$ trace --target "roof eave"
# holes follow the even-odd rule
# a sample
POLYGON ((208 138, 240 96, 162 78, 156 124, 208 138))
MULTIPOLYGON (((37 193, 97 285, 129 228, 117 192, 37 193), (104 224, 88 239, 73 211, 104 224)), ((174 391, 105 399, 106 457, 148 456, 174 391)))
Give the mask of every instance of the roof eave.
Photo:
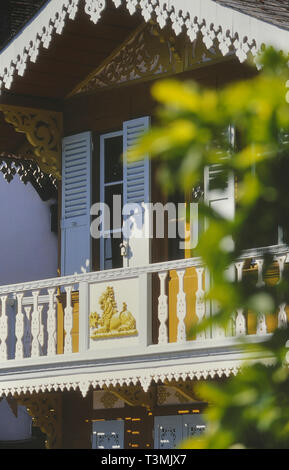
MULTIPOLYGON (((219 48, 224 55, 233 50, 241 62, 245 61, 250 53, 256 56, 263 45, 270 45, 286 53, 289 53, 289 31, 248 15, 236 10, 218 4, 212 0, 111 0, 116 8, 124 4, 132 16, 138 9, 147 23, 153 16, 162 29, 169 20, 176 36, 185 30, 192 42, 194 41, 198 33, 201 33, 205 46, 209 49, 216 39, 219 44, 219 48)), ((0 84, 9 90, 16 74, 23 77, 28 61, 36 62, 41 46, 48 50, 53 34, 61 34, 67 18, 74 20, 80 4, 80 0, 49 0, 0 54, 0 84)), ((107 5, 107 0, 85 0, 85 11, 94 23, 98 22, 107 5)))

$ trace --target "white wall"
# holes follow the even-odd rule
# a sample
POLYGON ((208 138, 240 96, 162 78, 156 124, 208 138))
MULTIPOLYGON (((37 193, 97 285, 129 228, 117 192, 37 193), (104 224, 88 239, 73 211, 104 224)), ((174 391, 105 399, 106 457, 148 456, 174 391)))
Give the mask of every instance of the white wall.
POLYGON ((57 277, 57 238, 56 234, 52 233, 50 226, 51 221, 50 212, 50 206, 53 201, 43 202, 31 184, 24 185, 16 175, 10 183, 6 182, 0 172, 0 285, 53 277, 57 277))
POLYGON ((18 406, 17 417, 15 416, 6 400, 2 400, 0 403, 0 441, 18 441, 30 439, 31 437, 32 418, 29 415, 25 407, 22 406, 18 406))
MULTIPOLYGON (((43 202, 31 184, 24 185, 17 176, 8 184, 0 173, 0 285, 9 284, 53 277, 57 277, 57 235, 51 232, 51 225, 50 206, 54 201, 43 202)), ((31 418, 24 407, 18 405, 18 418, 14 416, 6 400, 1 400, 0 405, 0 441, 21 440, 29 439, 31 435, 31 418)))

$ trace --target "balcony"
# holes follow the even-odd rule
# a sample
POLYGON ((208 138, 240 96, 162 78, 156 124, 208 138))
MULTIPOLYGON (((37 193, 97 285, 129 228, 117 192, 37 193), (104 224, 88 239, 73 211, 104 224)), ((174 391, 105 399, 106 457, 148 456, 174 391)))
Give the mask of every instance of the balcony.
MULTIPOLYGON (((70 276, 0 287, 0 394, 71 389, 80 389, 85 396, 90 386, 98 386, 140 382, 146 391, 152 381, 186 378, 203 378, 235 374, 244 359, 254 361, 260 354, 257 349, 245 354, 242 350, 241 345, 245 336, 253 344, 257 344, 270 336, 274 329, 287 323, 286 305, 282 304, 274 316, 260 313, 257 317, 241 310, 232 314, 230 326, 226 330, 216 327, 191 335, 192 327, 213 314, 211 302, 205 301, 205 292, 209 282, 209 275, 198 257, 133 268, 125 268, 70 276)), ((265 248, 274 254, 275 261, 269 281, 262 278, 263 250, 250 250, 231 268, 237 282, 249 274, 260 285, 264 282, 279 282, 288 256, 288 248, 283 246, 265 248)))

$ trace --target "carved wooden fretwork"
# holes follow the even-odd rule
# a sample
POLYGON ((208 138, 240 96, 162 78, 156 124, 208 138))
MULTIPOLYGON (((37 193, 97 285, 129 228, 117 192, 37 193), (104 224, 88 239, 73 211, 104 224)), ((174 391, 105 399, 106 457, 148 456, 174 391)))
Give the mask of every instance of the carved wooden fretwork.
POLYGON ((132 406, 140 406, 149 409, 153 408, 156 404, 157 400, 157 388, 153 385, 150 386, 147 392, 145 392, 140 384, 135 385, 128 385, 118 386, 120 385, 105 387, 104 388, 113 394, 119 399, 123 400, 127 405, 132 406))
POLYGON ((47 435, 46 447, 49 449, 60 449, 62 444, 62 399, 61 394, 49 393, 41 393, 37 394, 33 394, 14 396, 18 404, 26 407, 28 412, 33 419, 33 424, 41 429, 42 432, 47 435))
POLYGON ((40 167, 45 173, 52 174, 57 178, 61 178, 61 149, 62 127, 62 114, 58 112, 31 108, 20 107, 9 105, 0 105, 0 110, 4 115, 5 120, 14 127, 15 131, 25 134, 27 140, 33 148, 34 154, 40 167))
POLYGON ((107 409, 114 408, 115 404, 117 403, 119 399, 115 394, 110 391, 106 391, 101 397, 100 400, 104 407, 105 408, 107 409))
POLYGON ((90 92, 95 90, 122 84, 127 82, 146 79, 152 76, 156 76, 176 72, 178 65, 177 55, 175 53, 175 47, 174 40, 170 40, 160 35, 158 25, 150 24, 139 28, 111 55, 82 83, 70 95, 90 92))
POLYGON ((167 387, 162 386, 158 386, 157 389, 157 404, 160 406, 166 403, 167 399, 171 396, 171 393, 169 392, 167 387))
POLYGON ((180 402, 187 403, 185 402, 191 403, 195 402, 199 403, 203 401, 202 399, 197 393, 194 386, 194 382, 190 380, 182 381, 184 380, 173 380, 171 381, 165 381, 166 384, 170 387, 175 390, 176 394, 176 396, 180 402))
POLYGON ((215 41, 208 50, 202 40, 201 35, 198 36, 192 44, 184 34, 178 37, 174 36, 169 28, 162 29, 156 24, 151 22, 147 25, 143 25, 139 28, 90 75, 69 94, 69 96, 85 93, 90 93, 105 88, 118 86, 135 81, 143 81, 162 76, 167 76, 196 68, 206 64, 208 62, 224 59, 215 41))
POLYGON ((44 200, 53 199, 57 198, 57 179, 51 175, 45 174, 34 160, 21 159, 14 155, 3 153, 0 156, 0 171, 3 175, 4 179, 9 183, 13 180, 16 175, 18 175, 20 179, 24 184, 31 183, 40 196, 44 200))

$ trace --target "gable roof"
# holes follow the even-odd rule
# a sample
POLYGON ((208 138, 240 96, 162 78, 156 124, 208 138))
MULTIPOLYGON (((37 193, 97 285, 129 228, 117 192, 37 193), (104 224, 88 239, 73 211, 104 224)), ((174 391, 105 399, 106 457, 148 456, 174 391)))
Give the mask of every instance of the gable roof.
POLYGON ((7 42, 12 39, 12 38, 39 9, 48 0, 5 0, 0 6, 0 47, 7 42))
POLYGON ((289 29, 289 4, 288 0, 213 0, 217 3, 225 7, 228 7, 241 12, 247 15, 269 23, 281 28, 289 29))
POLYGON ((24 74, 28 61, 36 62, 41 47, 48 49, 54 34, 61 34, 68 19, 74 20, 79 9, 83 9, 93 23, 97 24, 108 5, 116 8, 123 6, 133 16, 137 11, 147 23, 153 17, 162 29, 169 22, 176 35, 185 30, 191 41, 195 40, 198 34, 202 35, 203 41, 208 49, 213 45, 214 41, 218 41, 221 52, 225 55, 233 51, 242 63, 247 58, 249 53, 256 55, 263 45, 270 45, 287 53, 289 52, 289 24, 287 20, 289 7, 284 0, 119 0, 47 0, 46 3, 26 25, 10 42, 0 53, 0 87, 10 88, 15 76, 24 74))

